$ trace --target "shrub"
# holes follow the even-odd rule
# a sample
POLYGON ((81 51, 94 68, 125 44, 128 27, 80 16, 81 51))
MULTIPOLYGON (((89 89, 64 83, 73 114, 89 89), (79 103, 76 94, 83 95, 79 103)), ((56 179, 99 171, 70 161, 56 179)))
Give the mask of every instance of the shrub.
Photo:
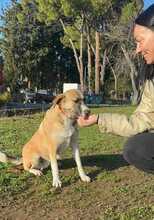
POLYGON ((0 95, 0 106, 1 106, 8 102, 11 98, 11 94, 9 92, 5 92, 1 94, 0 95))

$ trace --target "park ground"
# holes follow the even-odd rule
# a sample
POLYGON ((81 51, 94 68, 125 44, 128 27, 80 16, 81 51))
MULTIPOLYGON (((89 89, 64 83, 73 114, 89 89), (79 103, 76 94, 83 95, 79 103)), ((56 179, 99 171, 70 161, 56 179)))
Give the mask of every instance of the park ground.
MULTIPOLYGON (((71 149, 67 149, 64 154, 60 166, 60 174, 63 185, 62 189, 53 189, 52 184, 52 178, 50 168, 46 169, 42 177, 36 177, 26 172, 20 167, 15 167, 10 164, 0 164, 0 220, 52 220, 154 220, 154 176, 138 170, 134 167, 127 164, 122 157, 122 151, 126 138, 121 137, 109 134, 101 134, 97 126, 93 126, 86 128, 80 128, 80 150, 83 164, 86 172, 92 179, 92 183, 84 183, 80 181, 74 160, 72 158, 71 149)), ((0 149, 13 156, 20 156, 22 147, 38 127, 44 115, 44 113, 27 116, 20 116, 0 119, 0 149)), ((123 113, 130 115, 133 111, 135 107, 105 107, 92 109, 92 112, 110 112, 123 113)))

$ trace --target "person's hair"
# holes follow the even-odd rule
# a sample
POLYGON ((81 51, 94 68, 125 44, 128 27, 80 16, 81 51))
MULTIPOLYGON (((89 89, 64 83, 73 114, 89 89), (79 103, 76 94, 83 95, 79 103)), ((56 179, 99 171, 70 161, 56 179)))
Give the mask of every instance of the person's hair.
MULTIPOLYGON (((153 32, 154 30, 154 4, 153 4, 141 13, 138 16, 135 20, 135 24, 137 24, 148 28, 152 30, 153 32)), ((144 75, 144 81, 149 80, 154 78, 154 64, 150 64, 150 65, 145 64, 144 75)))
POLYGON ((150 80, 154 79, 154 64, 149 64, 151 65, 144 64, 145 66, 145 82, 146 80, 150 80))
POLYGON ((154 4, 153 4, 144 11, 136 18, 135 23, 136 24, 147 27, 148 28, 154 31, 154 4))

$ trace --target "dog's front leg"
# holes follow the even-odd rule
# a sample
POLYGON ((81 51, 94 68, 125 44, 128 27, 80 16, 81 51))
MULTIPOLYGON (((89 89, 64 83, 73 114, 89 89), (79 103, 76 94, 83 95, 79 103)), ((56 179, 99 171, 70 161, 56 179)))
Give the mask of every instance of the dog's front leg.
POLYGON ((79 149, 78 138, 78 134, 75 134, 72 138, 71 142, 71 146, 73 150, 73 154, 75 161, 77 165, 78 170, 81 180, 85 182, 89 182, 91 181, 90 177, 86 175, 83 169, 83 168, 80 157, 79 149))
POLYGON ((53 184, 52 185, 57 188, 57 187, 61 187, 61 183, 62 184, 60 180, 59 175, 58 165, 56 157, 56 152, 53 156, 53 153, 50 157, 51 165, 53 180, 53 184))

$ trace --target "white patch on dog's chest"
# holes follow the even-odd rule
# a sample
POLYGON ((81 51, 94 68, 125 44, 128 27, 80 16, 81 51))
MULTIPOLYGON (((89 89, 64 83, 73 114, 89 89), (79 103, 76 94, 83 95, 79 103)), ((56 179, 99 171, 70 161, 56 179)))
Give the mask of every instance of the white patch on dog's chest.
POLYGON ((60 144, 58 148, 60 151, 61 151, 68 146, 69 146, 71 139, 71 138, 74 133, 76 129, 68 120, 65 124, 65 128, 63 132, 60 134, 59 133, 59 138, 60 144))

